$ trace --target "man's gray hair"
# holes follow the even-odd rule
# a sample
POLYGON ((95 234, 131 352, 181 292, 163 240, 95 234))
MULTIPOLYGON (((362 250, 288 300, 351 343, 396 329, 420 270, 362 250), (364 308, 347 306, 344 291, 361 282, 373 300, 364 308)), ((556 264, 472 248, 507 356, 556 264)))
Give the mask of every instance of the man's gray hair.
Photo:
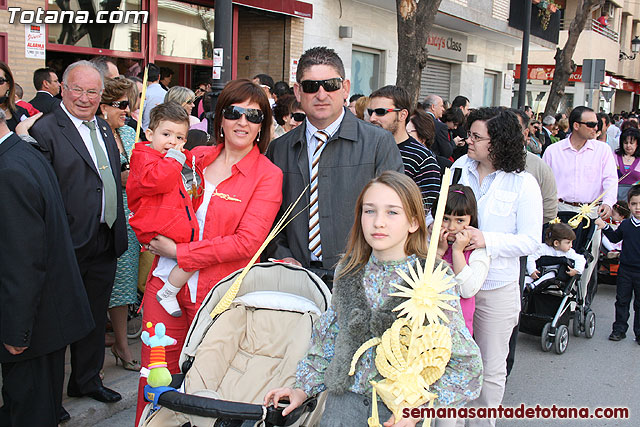
POLYGON ((422 105, 423 105, 424 110, 428 111, 429 110, 438 103, 441 98, 441 97, 437 95, 431 94, 432 95, 427 95, 422 105))
POLYGON ((101 90, 104 89, 104 80, 103 75, 100 69, 93 63, 89 61, 85 60, 81 60, 76 62, 75 62, 68 66, 64 72, 63 77, 63 84, 68 87, 68 81, 69 75, 74 68, 81 67, 86 67, 94 69, 100 75, 101 85, 101 90))
POLYGON ((542 122, 544 126, 550 126, 554 125, 556 121, 554 116, 548 115, 546 116, 545 116, 542 122))

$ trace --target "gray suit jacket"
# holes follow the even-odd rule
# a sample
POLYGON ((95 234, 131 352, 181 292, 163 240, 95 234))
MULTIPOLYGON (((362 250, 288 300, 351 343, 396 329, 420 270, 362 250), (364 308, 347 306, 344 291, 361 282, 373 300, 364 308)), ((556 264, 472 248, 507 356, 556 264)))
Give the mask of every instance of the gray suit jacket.
MULTIPOLYGON (((355 203, 364 185, 385 170, 393 170, 403 173, 404 169, 400 153, 391 133, 358 119, 347 108, 339 129, 329 140, 322 153, 319 165, 318 191, 323 267, 332 270, 345 250, 349 232, 353 224, 355 203)), ((266 156, 283 171, 283 200, 277 219, 281 217, 283 213, 297 198, 301 193, 306 192, 293 213, 303 210, 274 240, 265 251, 265 257, 283 258, 292 256, 306 268, 310 267, 310 252, 308 248, 309 202, 309 189, 305 190, 310 180, 306 136, 306 124, 303 124, 270 143, 266 156)))

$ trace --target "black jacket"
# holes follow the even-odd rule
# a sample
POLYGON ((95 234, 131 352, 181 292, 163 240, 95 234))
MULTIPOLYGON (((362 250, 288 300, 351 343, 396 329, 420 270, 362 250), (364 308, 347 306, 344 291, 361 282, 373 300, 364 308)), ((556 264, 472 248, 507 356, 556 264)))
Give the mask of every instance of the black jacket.
POLYGON ((44 114, 49 114, 55 107, 60 106, 61 100, 53 96, 48 93, 42 92, 37 92, 34 98, 29 102, 33 107, 37 109, 44 114))
MULTIPOLYGON (((61 107, 57 107, 52 113, 41 118, 33 126, 30 132, 40 146, 46 158, 52 165, 58 179, 68 219, 72 239, 79 261, 86 255, 93 256, 95 251, 102 207, 102 181, 84 142, 74 124, 61 107)), ((116 188, 121 188, 121 169, 119 153, 115 139, 107 122, 98 117, 99 130, 106 145, 111 166, 116 183, 116 188)), ((111 229, 113 240, 113 256, 119 257, 127 248, 126 220, 124 214, 122 194, 118 192, 117 218, 111 229)))
POLYGON ((95 327, 74 252, 61 195, 54 172, 42 154, 14 134, 0 144, 0 234, 2 238, 2 249, 0 255, 0 342, 18 347, 29 347, 21 355, 13 356, 0 344, 0 362, 15 362, 29 359, 50 353, 82 338, 95 327))

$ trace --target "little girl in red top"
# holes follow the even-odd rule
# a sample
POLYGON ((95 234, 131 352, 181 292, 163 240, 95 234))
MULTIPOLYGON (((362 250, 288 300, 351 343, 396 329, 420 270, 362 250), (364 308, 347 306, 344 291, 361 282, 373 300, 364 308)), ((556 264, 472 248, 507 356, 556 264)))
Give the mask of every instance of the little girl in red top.
MULTIPOLYGON (((163 235, 179 243, 186 243, 198 238, 199 232, 195 213, 201 201, 197 189, 201 188, 202 173, 195 165, 195 160, 189 151, 184 149, 189 128, 189 118, 185 110, 178 103, 168 102, 154 107, 150 114, 150 124, 145 133, 149 143, 142 142, 135 145, 130 160, 130 173, 127 184, 128 205, 132 213, 128 221, 140 242, 145 248, 156 235, 163 235)), ((186 272, 175 264, 167 278, 163 277, 164 285, 158 292, 156 297, 160 304, 171 316, 179 317, 183 314, 175 297, 194 272, 186 272)))

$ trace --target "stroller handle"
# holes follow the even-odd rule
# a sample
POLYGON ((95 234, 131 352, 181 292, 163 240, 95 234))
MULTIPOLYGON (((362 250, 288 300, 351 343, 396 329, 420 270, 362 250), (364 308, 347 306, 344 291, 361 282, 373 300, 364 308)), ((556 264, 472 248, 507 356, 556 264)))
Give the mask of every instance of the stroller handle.
POLYGON ((318 403, 316 397, 311 397, 286 416, 282 416, 283 407, 276 408, 272 406, 266 407, 261 405, 229 401, 186 394, 175 391, 166 391, 158 399, 158 404, 174 411, 197 416, 212 418, 238 419, 249 420, 264 420, 267 426, 289 426, 296 422, 304 412, 313 411, 318 403))

